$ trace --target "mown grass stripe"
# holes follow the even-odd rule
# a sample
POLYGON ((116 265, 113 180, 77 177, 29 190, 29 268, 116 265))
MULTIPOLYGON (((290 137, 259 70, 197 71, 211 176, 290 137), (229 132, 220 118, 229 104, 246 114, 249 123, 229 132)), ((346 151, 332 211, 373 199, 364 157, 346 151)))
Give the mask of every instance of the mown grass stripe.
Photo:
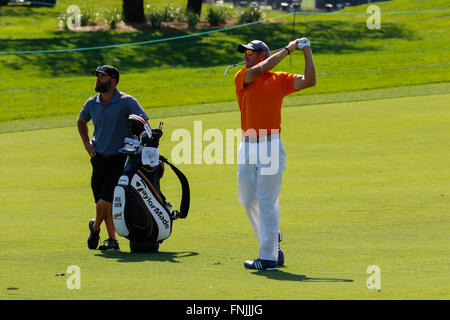
MULTIPOLYGON (((357 101, 374 100, 389 98, 443 94, 450 92, 450 82, 439 83, 378 89, 338 93, 289 96, 284 99, 283 107, 303 106, 310 105, 332 103, 341 103, 357 101)), ((153 108, 146 110, 151 119, 174 117, 189 115, 196 115, 223 112, 238 111, 238 106, 236 100, 216 103, 190 105, 162 108, 153 108)), ((0 122, 0 134, 4 133, 55 128, 75 126, 77 114, 71 114, 65 115, 0 122)))

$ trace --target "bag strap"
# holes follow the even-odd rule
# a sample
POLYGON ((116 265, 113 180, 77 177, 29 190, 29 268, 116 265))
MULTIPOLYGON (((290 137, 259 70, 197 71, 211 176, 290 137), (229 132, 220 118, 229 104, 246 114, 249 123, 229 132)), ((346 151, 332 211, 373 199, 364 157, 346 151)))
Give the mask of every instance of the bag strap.
POLYGON ((190 190, 188 181, 185 175, 176 167, 167 160, 168 159, 161 155, 159 155, 159 159, 163 162, 169 165, 174 172, 178 178, 181 184, 182 188, 182 195, 180 207, 179 218, 186 218, 188 214, 190 203, 190 190))

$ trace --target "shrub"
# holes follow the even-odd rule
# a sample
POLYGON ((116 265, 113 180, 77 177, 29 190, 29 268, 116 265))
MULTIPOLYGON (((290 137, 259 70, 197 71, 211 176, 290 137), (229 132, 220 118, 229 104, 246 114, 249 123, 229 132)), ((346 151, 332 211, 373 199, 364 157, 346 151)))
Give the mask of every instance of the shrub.
POLYGON ((238 20, 239 23, 246 23, 255 22, 261 20, 262 17, 263 19, 263 13, 259 8, 255 7, 248 7, 241 13, 240 14, 238 20))
POLYGON ((161 27, 161 24, 164 20, 164 11, 161 11, 156 8, 152 8, 149 13, 148 18, 153 28, 158 29, 161 27))
POLYGON ((175 8, 171 5, 167 5, 163 10, 163 21, 166 22, 171 22, 175 20, 176 18, 176 13, 178 8, 175 8))
POLYGON ((107 23, 110 27, 111 29, 115 29, 115 26, 116 28, 118 22, 120 21, 122 17, 121 18, 120 10, 116 8, 112 9, 114 10, 106 10, 105 15, 105 19, 107 23))
POLYGON ((174 20, 181 22, 187 22, 186 14, 186 10, 182 8, 178 7, 173 11, 174 20))
POLYGON ((65 12, 61 12, 58 17, 59 23, 59 27, 64 31, 70 31, 70 30, 67 23, 68 14, 64 11, 65 12))
POLYGON ((208 10, 207 17, 208 21, 211 26, 217 26, 221 24, 225 23, 226 19, 228 15, 228 12, 226 8, 217 6, 213 6, 215 7, 210 7, 208 10))
POLYGON ((195 29, 195 28, 198 23, 200 19, 200 17, 196 14, 188 10, 185 12, 186 20, 187 24, 190 29, 195 29))
POLYGON ((80 14, 80 25, 83 26, 94 25, 96 24, 96 20, 97 14, 93 12, 89 11, 81 11, 80 14))

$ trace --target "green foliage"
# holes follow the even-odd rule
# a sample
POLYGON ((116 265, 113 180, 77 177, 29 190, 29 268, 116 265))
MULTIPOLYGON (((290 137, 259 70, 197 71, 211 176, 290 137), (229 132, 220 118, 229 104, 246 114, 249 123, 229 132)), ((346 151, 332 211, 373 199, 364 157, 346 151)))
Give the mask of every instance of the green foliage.
POLYGON ((61 11, 58 17, 59 25, 60 30, 66 31, 70 31, 70 29, 68 25, 67 20, 69 15, 64 11, 62 13, 61 11))
POLYGON ((189 29, 195 29, 197 25, 200 20, 200 16, 195 13, 188 10, 186 10, 185 13, 186 19, 189 29))
POLYGON ((164 7, 156 7, 147 5, 148 13, 148 19, 150 23, 154 29, 160 29, 163 22, 172 22, 176 20, 181 22, 185 22, 186 20, 185 10, 179 7, 175 7, 174 5, 167 5, 164 7))
POLYGON ((227 8, 219 6, 211 6, 210 8, 209 6, 207 13, 207 17, 208 21, 211 26, 218 26, 224 23, 225 23, 226 19, 228 16, 228 12, 227 8))
MULTIPOLYGON (((104 21, 111 29, 115 29, 116 25, 121 19, 121 10, 117 8, 110 9, 105 9, 100 11, 84 10, 80 10, 80 27, 91 26, 96 25, 102 21, 104 21)), ((64 11, 58 16, 60 29, 62 29, 65 31, 71 31, 68 25, 68 19, 74 23, 73 16, 64 11)))
POLYGON ((80 15, 80 24, 83 28, 83 26, 95 25, 97 21, 98 16, 99 16, 98 12, 96 12, 88 10, 81 10, 80 15))
POLYGON ((121 10, 117 8, 115 8, 111 9, 105 10, 105 19, 107 23, 110 27, 111 29, 115 29, 117 25, 118 22, 122 20, 121 10))
POLYGON ((177 10, 179 10, 179 7, 176 7, 172 5, 166 5, 163 9, 163 21, 167 22, 171 22, 176 20, 177 14, 177 10))
POLYGON ((148 14, 148 19, 151 24, 153 28, 158 29, 160 28, 163 21, 165 21, 165 16, 164 11, 161 10, 157 8, 151 8, 151 9, 148 14))
POLYGON ((262 10, 257 7, 252 7, 250 6, 245 9, 239 14, 238 19, 239 23, 248 23, 257 21, 261 20, 264 16, 262 10))

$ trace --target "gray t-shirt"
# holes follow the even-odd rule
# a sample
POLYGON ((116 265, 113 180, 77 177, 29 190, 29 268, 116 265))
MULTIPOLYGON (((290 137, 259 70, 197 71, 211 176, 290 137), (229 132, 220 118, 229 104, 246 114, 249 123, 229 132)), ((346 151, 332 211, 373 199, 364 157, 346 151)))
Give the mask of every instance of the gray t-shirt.
POLYGON ((94 130, 92 140, 95 152, 108 155, 119 154, 118 150, 123 147, 125 138, 129 132, 129 124, 128 115, 135 114, 147 120, 148 118, 138 101, 133 97, 116 89, 112 98, 105 104, 101 99, 101 95, 99 94, 88 99, 85 104, 80 113, 80 118, 85 121, 93 120, 94 130))

